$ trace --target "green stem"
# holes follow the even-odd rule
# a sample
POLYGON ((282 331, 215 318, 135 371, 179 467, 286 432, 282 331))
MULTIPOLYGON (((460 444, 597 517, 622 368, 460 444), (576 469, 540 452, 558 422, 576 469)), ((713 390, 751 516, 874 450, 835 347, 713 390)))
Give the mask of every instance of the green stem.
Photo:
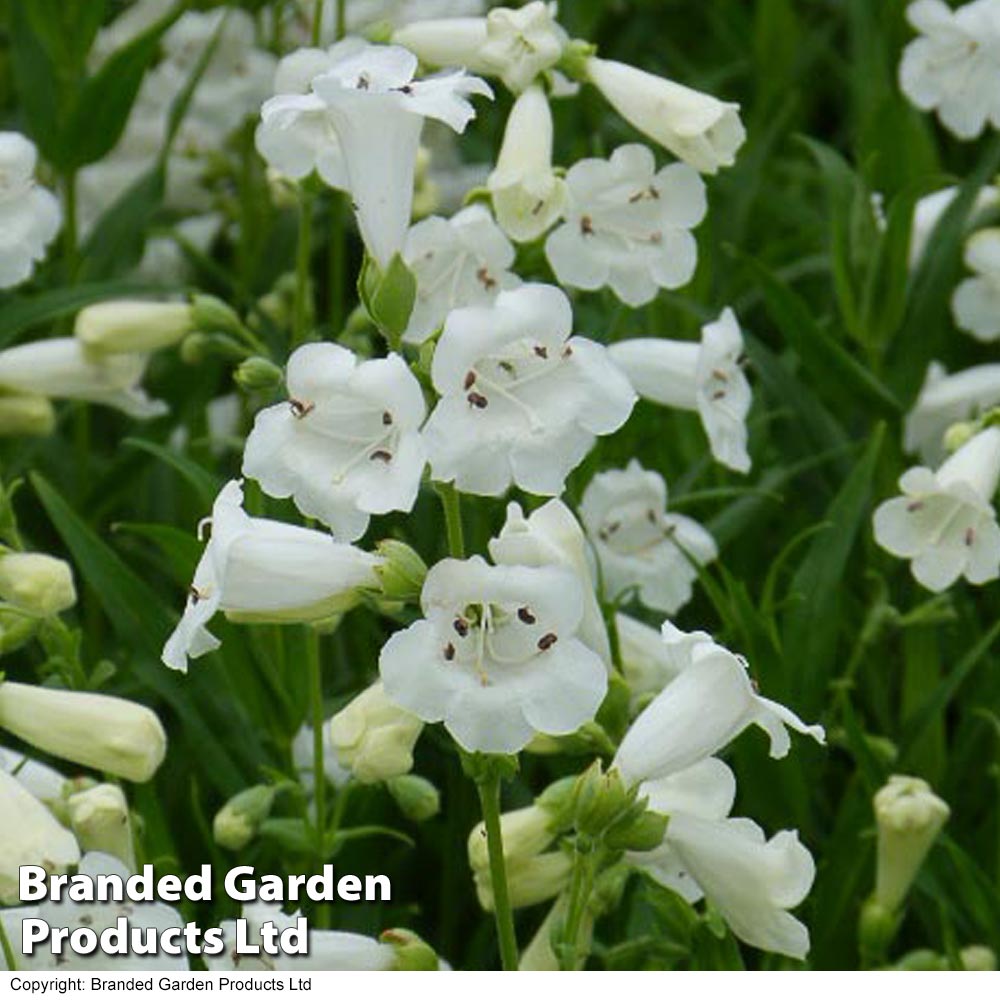
POLYGON ((63 177, 64 207, 63 240, 66 274, 66 284, 71 285, 75 284, 78 266, 77 192, 77 179, 75 171, 71 171, 63 177))
POLYGON ((346 0, 336 0, 336 38, 339 39, 344 37, 346 33, 346 0))
POLYGON ((313 762, 314 792, 316 813, 317 843, 316 853, 320 865, 324 862, 326 814, 326 789, 324 731, 324 707, 321 662, 318 633, 310 627, 306 639, 313 735, 313 762))
POLYGON ((14 972, 18 971, 18 967, 15 959, 15 955, 2 920, 0 920, 0 948, 6 965, 7 971, 14 972))
POLYGON ((502 965, 504 971, 518 971, 518 951, 506 874, 500 818, 500 775, 492 768, 489 775, 476 782, 487 836, 487 844, 495 915, 502 965))
POLYGON ((311 39, 311 43, 313 47, 318 47, 320 43, 324 0, 315 0, 314 4, 313 13, 311 39))
POLYGON ((296 263, 296 279, 294 305, 293 347, 304 343, 308 331, 310 312, 310 294, 311 290, 310 273, 313 195, 302 187, 300 191, 300 209, 296 263))
POLYGON ((332 335, 336 336, 342 330, 346 319, 345 278, 344 258, 346 253, 345 207, 342 193, 331 189, 330 196, 329 292, 328 314, 332 335))
POLYGON ((446 524, 446 532, 449 550, 451 556, 458 559, 465 559, 465 549, 464 534, 461 513, 460 496, 453 483, 436 483, 435 487, 441 500, 446 524))
POLYGON ((592 890, 595 870, 593 849, 581 851, 579 843, 574 848, 573 864, 569 889, 566 915, 561 936, 562 947, 557 950, 561 968, 565 971, 576 971, 581 963, 580 948, 581 930, 592 890))

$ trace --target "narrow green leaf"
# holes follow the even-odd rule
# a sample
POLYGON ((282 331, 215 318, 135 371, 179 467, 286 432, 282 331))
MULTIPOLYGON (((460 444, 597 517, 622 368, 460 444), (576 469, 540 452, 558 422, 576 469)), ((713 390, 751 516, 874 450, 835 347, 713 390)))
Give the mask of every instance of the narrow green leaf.
POLYGON ((151 455, 173 468, 194 488, 206 510, 210 508, 221 487, 221 480, 212 473, 186 456, 169 448, 151 441, 131 437, 122 442, 125 446, 135 448, 151 455))

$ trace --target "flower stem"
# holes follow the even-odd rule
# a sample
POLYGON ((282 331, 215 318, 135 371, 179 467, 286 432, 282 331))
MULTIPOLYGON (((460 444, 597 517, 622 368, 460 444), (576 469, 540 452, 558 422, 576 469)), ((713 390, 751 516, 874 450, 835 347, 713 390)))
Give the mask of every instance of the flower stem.
POLYGON ((346 0, 336 0, 336 37, 338 40, 344 37, 346 33, 346 0))
POLYGON ((566 914, 561 936, 561 946, 557 951, 562 971, 574 971, 578 969, 582 960, 580 942, 582 925, 593 887, 595 854, 592 848, 582 850, 578 842, 574 849, 573 862, 566 914))
POLYGON ((495 915, 502 965, 504 971, 518 971, 518 952, 512 910, 510 904, 500 823, 500 775, 496 769, 492 768, 476 782, 487 836, 487 844, 495 915))
POLYGON ((12 972, 18 971, 18 967, 15 958, 14 953, 2 920, 0 920, 0 952, 3 956, 6 965, 7 971, 12 972))
POLYGON ((316 851, 319 864, 323 864, 325 849, 326 801, 326 786, 324 740, 324 709, 321 662, 318 633, 309 626, 306 639, 313 735, 313 769, 317 835, 317 844, 316 851))
POLYGON ((436 483, 435 487, 441 500, 446 524, 446 531, 450 556, 459 559, 465 559, 465 549, 464 534, 461 513, 460 496, 453 483, 436 483))
POLYGON ((310 275, 313 195, 304 188, 300 188, 300 208, 296 264, 296 279, 294 305, 294 324, 292 344, 296 347, 304 342, 309 325, 311 284, 310 275))
POLYGON ((321 34, 324 0, 314 0, 314 4, 311 35, 311 43, 313 47, 318 47, 320 42, 321 34))

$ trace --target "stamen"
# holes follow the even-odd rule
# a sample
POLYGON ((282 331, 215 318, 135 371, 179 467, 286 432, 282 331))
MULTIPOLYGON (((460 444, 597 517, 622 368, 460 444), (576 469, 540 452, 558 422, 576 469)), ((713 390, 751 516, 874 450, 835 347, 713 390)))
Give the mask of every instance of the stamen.
POLYGON ((454 660, 456 651, 454 645, 450 642, 444 647, 443 652, 445 660, 450 662, 454 660))
POLYGON ((470 392, 467 397, 467 401, 474 407, 480 409, 485 409, 488 405, 488 399, 479 393, 475 392, 470 392))
POLYGON ((648 189, 648 195, 655 200, 659 200, 660 194, 658 190, 654 185, 650 185, 648 189))
POLYGON ((362 90, 368 90, 370 86, 370 80, 366 73, 361 73, 358 78, 356 85, 356 88, 362 90))
POLYGON ((393 419, 392 414, 388 411, 384 411, 382 415, 382 422, 383 426, 391 426, 393 423, 393 419))
POLYGON ((912 513, 922 510, 925 506, 924 502, 920 500, 917 500, 907 504, 906 508, 907 512, 912 513))
POLYGON ((723 382, 729 382, 728 377, 725 372, 718 368, 714 368, 711 373, 714 378, 723 382))
POLYGON ((476 271, 476 276, 485 289, 489 291, 493 290, 497 284, 496 280, 491 276, 488 270, 484 265, 476 271))
POLYGON ((457 617, 453 623, 453 627, 460 637, 465 638, 469 632, 469 624, 463 617, 457 617))
POLYGON ((470 389, 475 383, 477 377, 475 371, 470 371, 466 374, 463 385, 466 391, 470 389))
POLYGON ((581 233, 585 236, 594 235, 593 222, 589 215, 585 215, 581 217, 580 226, 581 233))
POLYGON ((517 615, 520 621, 529 625, 536 623, 536 618, 528 607, 525 606, 518 609, 517 615))
POLYGON ((649 523, 656 524, 657 520, 656 511, 652 509, 648 509, 646 513, 646 517, 649 523))
POLYGON ((193 584, 189 588, 189 597, 193 604, 197 604, 204 596, 193 584))
POLYGON ((557 635, 554 633, 547 633, 538 640, 537 645, 540 651, 546 651, 552 647, 557 641, 557 635))
POLYGON ((561 353, 563 358, 568 358, 572 356, 573 352, 571 345, 566 345, 563 349, 561 353))
POLYGON ((533 349, 534 354, 540 358, 544 359, 548 359, 548 352, 546 347, 542 345, 536 345, 533 349))
POLYGON ((973 527, 968 527, 965 533, 964 539, 966 547, 971 547, 975 540, 975 531, 973 527))
POLYGON ((311 402, 304 402, 294 398, 289 400, 290 409, 293 415, 296 419, 301 419, 310 413, 315 407, 315 403, 311 402))
POLYGON ((383 449, 378 449, 370 455, 370 460, 379 460, 388 464, 392 459, 391 453, 383 449))
POLYGON ((498 367, 512 377, 515 375, 515 370, 513 364, 505 359, 498 362, 498 367))
POLYGON ((540 199, 532 208, 531 213, 533 216, 537 216, 540 213, 544 206, 544 201, 540 199))
POLYGON ((725 398, 726 394, 726 390, 720 389, 712 393, 711 398, 714 402, 725 398))
POLYGON ((633 204, 639 201, 644 197, 644 191, 634 192, 628 199, 629 204, 633 204))

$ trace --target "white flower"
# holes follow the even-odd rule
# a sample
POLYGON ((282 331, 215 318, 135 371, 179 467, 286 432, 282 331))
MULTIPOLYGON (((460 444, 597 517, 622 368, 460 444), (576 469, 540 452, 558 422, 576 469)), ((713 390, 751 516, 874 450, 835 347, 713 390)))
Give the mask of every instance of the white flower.
POLYGON ((219 647, 219 642, 205 627, 218 609, 237 619, 280 623, 320 620, 356 604, 358 588, 378 586, 374 571, 377 558, 322 532, 247 515, 242 509, 243 493, 240 482, 233 480, 221 490, 212 508, 210 539, 197 566, 184 614, 162 651, 163 662, 171 668, 186 671, 188 658, 197 657, 219 647))
POLYGON ((24 865, 40 865, 50 872, 61 871, 79 861, 80 855, 76 841, 70 832, 60 825, 46 807, 4 769, 0 769, 0 814, 3 818, 0 828, 0 903, 10 906, 18 902, 19 866, 24 865))
POLYGON ((715 174, 719 168, 734 165, 736 153, 745 139, 746 133, 739 116, 739 105, 720 101, 713 97, 620 62, 591 57, 585 63, 588 78, 622 117, 640 131, 662 145, 680 159, 702 173, 715 174))
POLYGON ((945 433, 952 424, 974 417, 1000 403, 1000 363, 978 365, 950 375, 939 362, 932 362, 928 367, 924 383, 916 402, 906 418, 904 444, 907 451, 918 453, 926 463, 936 462, 944 457, 943 439, 945 433))
POLYGON ((443 323, 448 313, 455 308, 491 303, 500 292, 520 285, 520 279, 510 270, 515 256, 514 249, 485 206, 474 203, 448 219, 435 216, 422 220, 410 229, 406 239, 403 258, 417 282, 416 297, 407 328, 403 336, 405 342, 419 344, 429 338, 443 323))
POLYGON ((552 499, 537 509, 526 519, 519 504, 513 502, 508 505, 505 522, 500 534, 489 541, 489 554, 496 565, 548 566, 562 566, 573 571, 580 582, 584 605, 583 616, 578 631, 578 637, 610 667, 611 663, 610 645, 588 560, 587 542, 580 524, 566 505, 560 499, 552 499))
POLYGON ((592 290, 608 285, 625 304, 638 307, 654 299, 658 288, 676 289, 690 281, 696 266, 697 244, 689 231, 703 219, 706 209, 705 185, 696 171, 685 164, 670 164, 657 172, 652 151, 639 143, 618 147, 609 160, 589 159, 578 161, 567 173, 568 202, 564 222, 549 235, 545 245, 546 255, 561 284, 592 290))
POLYGON ((74 335, 87 349, 91 357, 109 354, 131 353, 148 354, 158 349, 176 344, 195 328, 192 306, 182 302, 155 302, 124 300, 112 300, 85 307, 77 314, 74 324, 74 335))
POLYGON ((875 538, 878 544, 893 555, 910 560, 913 576, 927 589, 937 592, 945 590, 963 576, 972 584, 981 584, 1000 577, 1000 534, 992 501, 1000 474, 1000 429, 988 428, 974 436, 945 461, 936 472, 922 466, 909 469, 898 481, 903 496, 884 501, 875 512, 873 521, 875 538))
POLYGON ((432 66, 463 66, 470 71, 500 77, 505 85, 515 93, 519 93, 533 83, 540 74, 552 68, 560 59, 568 37, 555 20, 556 4, 534 0, 519 8, 495 7, 484 17, 451 17, 438 20, 416 21, 395 31, 392 41, 411 50, 425 63, 432 66))
MULTIPOLYGON (((307 794, 311 796, 315 793, 314 753, 313 732, 311 726, 303 724, 292 741, 291 749, 293 764, 300 783, 307 794)), ((324 774, 328 782, 336 788, 341 788, 351 780, 351 772, 341 765, 337 754, 329 735, 329 724, 331 720, 327 719, 323 727, 324 760, 323 765, 324 774)))
POLYGON ((312 79, 310 94, 277 94, 262 107, 262 121, 268 126, 287 131, 300 147, 316 149, 316 130, 322 127, 335 134, 365 245, 376 262, 383 268, 402 250, 410 220, 416 162, 422 123, 427 116, 444 122, 460 133, 474 114, 468 95, 493 96, 484 81, 458 71, 416 81, 417 57, 399 46, 366 45, 336 57, 331 66, 312 79))
POLYGON ((626 421, 636 398, 630 386, 600 345, 580 337, 570 337, 573 312, 563 291, 548 285, 528 284, 500 294, 492 305, 457 309, 448 316, 434 355, 431 372, 434 386, 441 397, 423 430, 435 479, 454 482, 461 491, 486 495, 500 495, 513 483, 530 492, 558 496, 570 471, 584 458, 597 436, 614 432, 626 421))
POLYGON ((0 746, 0 768, 15 778, 36 798, 46 804, 61 801, 67 780, 64 775, 50 767, 30 758, 19 752, 13 751, 0 746))
POLYGON ((738 472, 748 472, 752 463, 747 451, 746 417, 752 402, 751 389, 742 368, 743 338, 733 311, 727 307, 716 321, 703 327, 701 343, 660 339, 635 339, 622 341, 608 347, 611 357, 628 376, 640 396, 661 404, 697 412, 708 436, 712 452, 717 461, 738 472))
MULTIPOLYGON (((909 246, 909 265, 912 270, 917 266, 940 219, 959 194, 959 186, 949 186, 929 194, 919 199, 914 207, 909 246)), ((1000 189, 993 185, 984 185, 977 193, 969 218, 974 219, 984 211, 1000 206, 1000 189)))
POLYGON ((0 551, 0 599, 9 603, 25 614, 35 617, 47 617, 58 614, 74 606, 77 598, 71 568, 65 561, 42 553, 0 551))
POLYGON ((683 515, 666 513, 667 488, 660 474, 644 469, 634 458, 624 470, 613 470, 595 475, 586 488, 580 507, 581 518, 593 545, 599 562, 603 592, 609 601, 620 600, 631 588, 637 588, 639 598, 646 606, 672 614, 691 599, 693 581, 697 578, 696 565, 703 565, 717 558, 717 547, 710 534, 695 521, 683 515))
POLYGON ((516 753, 537 733, 566 735, 594 717, 607 689, 607 671, 600 659, 576 636, 584 613, 581 586, 572 571, 555 567, 489 566, 480 556, 464 561, 445 559, 428 572, 421 599, 424 618, 391 637, 381 651, 379 667, 387 696, 428 723, 441 721, 464 750, 492 753, 516 753))
POLYGON ((663 635, 665 643, 676 646, 674 653, 681 668, 677 677, 645 708, 629 728, 618 749, 614 764, 629 785, 675 774, 716 753, 752 724, 762 728, 769 736, 771 757, 784 758, 791 746, 786 726, 822 742, 826 739, 822 726, 807 725, 785 706, 756 694, 745 660, 700 633, 686 634, 666 624, 663 635))
POLYGON ((95 770, 107 772, 135 782, 149 781, 165 759, 166 736, 159 718, 150 708, 125 699, 91 692, 64 690, 6 681, 0 684, 0 726, 31 745, 52 755, 95 770))
POLYGON ((61 224, 61 208, 51 192, 36 185, 34 178, 37 156, 35 146, 19 132, 0 132, 0 288, 12 287, 30 279, 36 263, 44 258, 46 249, 58 232, 61 224))
POLYGON ((110 406, 138 419, 146 419, 167 413, 166 404, 149 398, 139 385, 147 363, 147 355, 131 353, 90 357, 82 343, 74 337, 35 341, 0 351, 0 388, 13 392, 30 393, 57 398, 75 399, 110 406))
POLYGON ((423 729, 424 723, 414 715, 400 708, 387 697, 382 682, 376 681, 357 696, 330 720, 329 734, 339 762, 363 783, 374 783, 409 773, 413 766, 413 748, 423 729))
POLYGON ((519 242, 528 242, 539 237, 562 215, 566 202, 566 186, 564 180, 557 176, 552 166, 553 122, 547 97, 539 86, 533 85, 517 98, 508 118, 496 167, 487 179, 498 223, 510 237, 519 242))
POLYGON ((400 354, 361 362, 352 351, 328 342, 303 345, 289 358, 286 379, 290 400, 259 411, 245 446, 242 474, 257 480, 266 493, 277 498, 292 497, 301 512, 328 525, 337 537, 351 542, 365 533, 371 514, 413 509, 426 459, 419 428, 427 412, 421 387, 400 354))
POLYGON ((947 803, 937 796, 924 779, 894 774, 876 794, 873 802, 878 831, 875 900, 890 912, 896 911, 902 903, 936 838, 951 814, 947 803))
POLYGON ((954 291, 951 302, 953 315, 957 326, 970 333, 980 341, 991 342, 1000 337, 1000 228, 987 228, 974 233, 965 244, 964 262, 976 275, 962 281, 954 291))
POLYGON ((104 782, 68 796, 66 807, 71 827, 83 852, 99 851, 116 857, 130 868, 135 868, 135 861, 130 812, 126 798, 120 786, 104 782))
POLYGON ((907 8, 907 20, 921 35, 906 46, 899 68, 900 87, 908 99, 922 111, 936 111, 941 124, 960 139, 969 140, 980 135, 988 122, 994 127, 1000 127, 1000 4, 995 0, 976 0, 953 10, 941 0, 918 0, 907 8))
MULTIPOLYGON (((631 690, 633 707, 643 696, 658 694, 691 663, 685 646, 674 642, 664 641, 664 635, 676 631, 670 622, 665 622, 661 631, 655 629, 638 620, 619 612, 615 616, 622 672, 631 690)), ((710 637, 701 631, 685 635, 692 642, 709 641, 710 637)))
MULTIPOLYGON (((67 927, 72 931, 82 927, 89 928, 99 935, 107 929, 115 927, 120 918, 124 918, 131 930, 149 929, 158 932, 185 926, 185 919, 177 909, 160 902, 74 902, 64 898, 58 902, 46 901, 41 903, 34 912, 26 912, 23 916, 34 916, 45 921, 51 927, 67 927)), ((171 956, 161 951, 154 955, 107 955, 99 949, 91 955, 76 954, 66 941, 61 954, 55 955, 47 943, 36 944, 32 955, 17 957, 18 968, 25 971, 91 969, 119 972, 137 971, 148 972, 153 971, 174 972, 189 971, 188 955, 171 956)), ((100 852, 87 852, 80 863, 78 872, 95 880, 101 876, 113 876, 124 880, 134 873, 118 859, 100 852)))

